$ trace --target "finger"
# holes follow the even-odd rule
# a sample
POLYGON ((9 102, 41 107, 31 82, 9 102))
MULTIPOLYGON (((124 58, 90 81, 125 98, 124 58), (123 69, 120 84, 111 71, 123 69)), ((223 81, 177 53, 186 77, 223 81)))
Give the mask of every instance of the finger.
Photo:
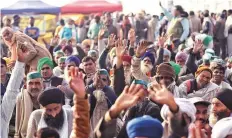
POLYGON ((202 138, 202 135, 200 127, 196 127, 195 130, 195 134, 196 138, 202 138))
POLYGON ((129 91, 129 87, 130 86, 126 85, 123 91, 123 93, 128 93, 129 91))
POLYGON ((74 70, 74 75, 75 77, 79 77, 79 73, 78 75, 79 71, 78 67, 75 67, 74 70))
POLYGON ((131 84, 129 89, 128 93, 132 92, 135 88, 137 86, 135 84, 131 84))
POLYGON ((79 72, 79 78, 82 79, 83 79, 83 73, 81 72, 79 72))
POLYGON ((138 83, 132 91, 130 91, 130 94, 134 95, 141 89, 143 89, 143 85, 139 84, 138 83))
POLYGON ((194 125, 190 125, 189 130, 190 134, 190 138, 198 138, 196 137, 196 133, 195 126, 194 125))
POLYGON ((72 67, 70 68, 71 72, 71 77, 75 77, 75 71, 74 67, 72 67))
POLYGON ((135 96, 137 96, 142 100, 146 94, 146 90, 143 88, 142 88, 137 91, 139 92, 136 92, 135 96))

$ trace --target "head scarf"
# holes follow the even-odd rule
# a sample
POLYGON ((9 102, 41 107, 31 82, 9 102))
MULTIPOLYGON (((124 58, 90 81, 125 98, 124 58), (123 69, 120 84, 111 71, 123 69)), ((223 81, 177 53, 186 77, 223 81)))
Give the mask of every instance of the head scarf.
POLYGON ((80 64, 80 62, 79 58, 73 55, 68 57, 67 57, 65 61, 66 65, 67 64, 71 62, 74 62, 78 68, 80 64))
POLYGON ((156 74, 158 78, 158 76, 167 76, 173 78, 174 81, 176 77, 175 72, 173 68, 170 63, 161 63, 157 68, 156 74))
MULTIPOLYGON (((191 118, 191 122, 194 122, 195 120, 196 109, 194 104, 188 99, 182 98, 175 98, 175 101, 179 107, 179 110, 183 112, 184 113, 185 113, 191 118)), ((168 114, 171 112, 168 106, 167 105, 163 105, 163 106, 160 113, 162 118, 166 121, 168 121, 168 114)))
POLYGON ((62 49, 63 53, 64 52, 67 50, 70 51, 68 52, 72 54, 73 53, 73 49, 72 46, 68 45, 66 47, 65 45, 62 49))
POLYGON ((65 98, 64 93, 59 89, 55 87, 51 87, 53 88, 49 88, 45 90, 43 91, 45 92, 40 93, 39 97, 38 95, 38 100, 39 102, 43 107, 46 106, 50 104, 55 104, 53 103, 60 104, 64 104, 65 98))
POLYGON ((184 52, 178 52, 176 55, 175 60, 178 61, 186 61, 188 57, 188 55, 184 52))
POLYGON ((122 61, 129 62, 127 63, 131 64, 131 61, 132 57, 128 55, 123 55, 122 57, 122 61))
POLYGON ((178 74, 179 74, 181 70, 181 66, 180 65, 175 63, 176 62, 171 61, 168 63, 170 63, 175 72, 175 75, 178 76, 178 74))
POLYGON ((152 116, 145 115, 144 116, 135 118, 128 122, 127 126, 126 127, 129 138, 141 137, 141 136, 149 138, 161 138, 163 135, 163 126, 162 126, 160 121, 151 117, 152 116))
POLYGON ((154 55, 150 52, 146 52, 141 58, 142 60, 147 57, 151 60, 152 65, 156 64, 155 63, 155 59, 154 55))
POLYGON ((212 77, 212 72, 210 68, 208 66, 202 65, 200 66, 199 66, 195 74, 195 77, 198 77, 199 76, 201 72, 206 71, 210 72, 210 73, 212 77))
POLYGON ((163 55, 168 55, 171 59, 171 53, 168 49, 164 48, 164 51, 163 55))
POLYGON ((27 74, 27 81, 32 79, 41 78, 42 78, 41 74, 39 72, 35 71, 36 72, 31 72, 27 74))
POLYGON ((223 88, 221 89, 220 89, 215 98, 216 98, 222 102, 228 109, 232 111, 232 99, 231 101, 232 94, 232 90, 231 89, 223 88))
POLYGON ((38 73, 39 71, 40 73, 42 68, 45 64, 51 67, 53 70, 54 67, 53 62, 50 58, 46 57, 43 57, 45 58, 41 58, 38 62, 37 69, 38 73))

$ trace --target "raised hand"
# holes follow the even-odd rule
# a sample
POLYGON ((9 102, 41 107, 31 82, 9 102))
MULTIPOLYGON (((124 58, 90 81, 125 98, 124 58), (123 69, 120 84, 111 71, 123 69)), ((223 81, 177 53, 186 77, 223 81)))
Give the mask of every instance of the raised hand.
POLYGON ((112 48, 115 46, 116 39, 116 35, 111 34, 108 38, 108 43, 107 48, 111 49, 112 48))
POLYGON ((135 30, 134 29, 130 29, 128 33, 128 38, 130 41, 130 45, 133 46, 136 40, 135 30))
POLYGON ((202 41, 199 40, 195 42, 194 45, 193 49, 193 53, 197 53, 203 48, 203 44, 202 41))
POLYGON ((125 40, 123 40, 119 39, 116 43, 116 54, 117 58, 121 58, 124 54, 126 49, 126 45, 127 41, 125 40))
POLYGON ((28 51, 25 47, 21 46, 21 48, 17 47, 17 60, 21 62, 24 62, 25 63, 27 55, 28 55, 28 51))
POLYGON ((148 46, 148 42, 144 40, 140 42, 138 47, 136 51, 136 57, 141 58, 139 57, 143 56, 146 51, 148 46))
POLYGON ((78 98, 85 98, 86 93, 85 90, 85 86, 83 78, 83 75, 81 71, 80 73, 77 67, 73 68, 75 67, 71 67, 69 71, 68 72, 68 76, 65 78, 68 78, 68 81, 71 88, 74 92, 78 98))
POLYGON ((121 94, 117 99, 115 103, 111 108, 110 110, 111 114, 112 119, 113 118, 116 118, 121 112, 122 111, 131 107, 137 104, 138 102, 139 101, 143 99, 146 94, 146 91, 142 85, 138 84, 137 85, 133 84, 129 87, 130 86, 126 86, 121 94))
POLYGON ((164 37, 159 37, 158 40, 159 47, 164 48, 165 47, 164 42, 165 44, 166 38, 164 37))
POLYGON ((204 130, 200 129, 202 128, 196 124, 191 124, 189 127, 189 138, 208 138, 206 134, 205 135, 204 130))
POLYGON ((101 28, 98 34, 98 39, 101 39, 99 40, 103 39, 105 33, 105 29, 102 28, 102 30, 101 28))
POLYGON ((148 92, 152 101, 153 101, 160 104, 164 104, 168 105, 171 111, 176 112, 177 112, 178 108, 177 104, 175 102, 173 94, 164 86, 162 86, 156 82, 153 82, 148 88, 148 92))

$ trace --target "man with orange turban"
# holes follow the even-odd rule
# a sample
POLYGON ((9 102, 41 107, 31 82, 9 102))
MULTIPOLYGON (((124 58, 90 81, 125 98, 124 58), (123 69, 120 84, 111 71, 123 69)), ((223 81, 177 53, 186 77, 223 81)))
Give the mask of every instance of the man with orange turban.
POLYGON ((211 69, 207 66, 206 66, 202 65, 204 66, 199 66, 195 74, 195 76, 196 78, 192 80, 188 80, 182 83, 179 87, 179 92, 187 98, 200 97, 207 101, 209 101, 211 102, 214 97, 215 97, 217 92, 218 92, 219 88, 219 86, 211 82, 210 81, 212 77, 212 73, 211 69))

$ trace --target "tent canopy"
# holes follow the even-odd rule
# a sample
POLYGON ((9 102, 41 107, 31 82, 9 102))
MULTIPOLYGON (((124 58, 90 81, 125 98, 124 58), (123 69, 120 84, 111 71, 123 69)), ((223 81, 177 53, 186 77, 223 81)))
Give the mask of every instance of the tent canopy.
POLYGON ((19 14, 26 13, 43 14, 58 14, 60 12, 60 8, 47 4, 40 0, 20 0, 18 1, 12 5, 8 7, 1 9, 1 14, 19 14))
POLYGON ((84 14, 100 12, 107 12, 122 11, 122 4, 117 0, 78 0, 74 2, 66 5, 62 7, 61 8, 61 12, 62 14, 73 13, 84 13, 84 14))

